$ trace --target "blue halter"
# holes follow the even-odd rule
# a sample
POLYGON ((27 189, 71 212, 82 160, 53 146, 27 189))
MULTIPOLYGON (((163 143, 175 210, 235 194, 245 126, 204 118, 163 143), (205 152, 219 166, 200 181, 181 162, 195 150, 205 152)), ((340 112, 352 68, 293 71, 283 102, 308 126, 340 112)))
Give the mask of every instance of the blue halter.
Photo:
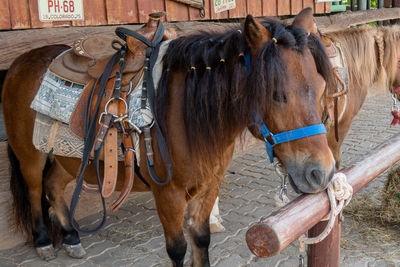
MULTIPOLYGON (((273 163, 274 154, 273 149, 275 145, 315 135, 320 134, 326 134, 327 132, 324 124, 318 124, 305 127, 297 129, 276 134, 272 134, 266 125, 262 118, 258 113, 254 113, 254 118, 256 123, 253 124, 258 126, 260 130, 259 131, 263 136, 265 141, 267 153, 269 157, 271 163, 273 163), (273 143, 272 144, 268 141, 268 137, 272 138, 273 143)), ((247 51, 244 55, 245 63, 247 70, 250 71, 251 67, 251 62, 250 55, 247 51)))
POLYGON ((273 149, 277 144, 288 142, 299 139, 319 134, 326 134, 327 132, 324 124, 318 124, 305 127, 289 131, 283 132, 273 135, 259 115, 255 115, 259 118, 258 123, 254 123, 259 126, 259 131, 263 136, 265 141, 267 153, 269 157, 271 163, 273 163, 274 154, 273 149), (273 143, 268 142, 268 137, 272 139, 273 143))

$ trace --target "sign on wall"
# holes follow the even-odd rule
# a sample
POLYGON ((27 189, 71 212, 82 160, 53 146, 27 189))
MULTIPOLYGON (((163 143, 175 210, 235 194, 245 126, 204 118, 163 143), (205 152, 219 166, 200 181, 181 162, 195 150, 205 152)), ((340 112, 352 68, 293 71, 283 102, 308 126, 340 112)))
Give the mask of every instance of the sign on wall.
POLYGON ((39 17, 40 21, 62 21, 79 20, 83 20, 84 18, 83 5, 82 0, 38 0, 38 5, 39 17))
POLYGON ((236 3, 235 0, 214 0, 214 13, 217 13, 232 9, 234 9, 236 7, 236 3))

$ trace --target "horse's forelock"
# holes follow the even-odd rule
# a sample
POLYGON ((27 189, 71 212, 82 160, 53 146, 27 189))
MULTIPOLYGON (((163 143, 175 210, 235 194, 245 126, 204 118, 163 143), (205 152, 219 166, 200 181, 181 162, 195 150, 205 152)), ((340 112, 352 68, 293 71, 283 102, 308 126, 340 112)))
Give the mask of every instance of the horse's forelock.
POLYGON ((284 97, 287 87, 288 75, 286 63, 282 58, 280 51, 282 48, 289 49, 293 49, 300 53, 302 53, 307 47, 307 35, 306 31, 300 28, 292 26, 286 26, 274 20, 266 20, 262 23, 270 32, 272 37, 278 40, 276 44, 273 40, 271 40, 265 43, 255 60, 254 68, 251 73, 249 79, 249 84, 253 89, 252 94, 258 97, 256 105, 259 111, 261 112, 265 111, 265 108, 271 105, 272 100, 277 97, 284 97))

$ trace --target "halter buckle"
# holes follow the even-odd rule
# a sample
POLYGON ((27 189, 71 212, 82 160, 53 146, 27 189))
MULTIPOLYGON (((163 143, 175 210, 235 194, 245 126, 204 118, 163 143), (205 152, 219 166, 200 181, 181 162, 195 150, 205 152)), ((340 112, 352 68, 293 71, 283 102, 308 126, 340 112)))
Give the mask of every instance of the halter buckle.
POLYGON ((266 137, 264 137, 264 141, 269 143, 271 147, 275 147, 276 145, 276 144, 273 137, 275 135, 273 134, 270 132, 269 131, 269 135, 266 137), (267 137, 270 137, 271 141, 267 139, 269 138, 267 137))

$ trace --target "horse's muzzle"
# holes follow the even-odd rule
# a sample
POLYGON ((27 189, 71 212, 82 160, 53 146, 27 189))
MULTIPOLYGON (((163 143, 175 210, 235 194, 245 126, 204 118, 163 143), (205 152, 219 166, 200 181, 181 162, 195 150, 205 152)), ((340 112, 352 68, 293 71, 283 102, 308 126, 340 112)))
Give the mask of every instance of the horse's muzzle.
POLYGON ((333 176, 334 172, 334 164, 328 169, 317 163, 312 162, 299 166, 298 164, 290 163, 285 166, 289 175, 289 180, 292 186, 297 193, 317 193, 322 191, 326 189, 329 183, 333 176))

